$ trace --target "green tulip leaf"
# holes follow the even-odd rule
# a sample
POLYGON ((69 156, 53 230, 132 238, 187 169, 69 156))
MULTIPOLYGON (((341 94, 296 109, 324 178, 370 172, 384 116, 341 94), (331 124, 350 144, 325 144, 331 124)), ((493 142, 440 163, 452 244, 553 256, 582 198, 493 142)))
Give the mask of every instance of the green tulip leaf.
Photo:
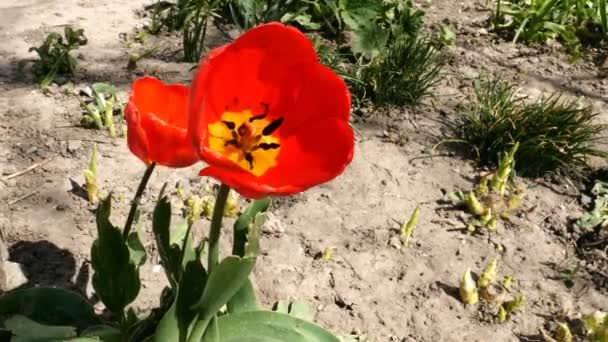
POLYGON ((270 204, 270 198, 259 200, 254 200, 240 216, 235 222, 233 228, 234 236, 233 255, 244 256, 245 250, 245 245, 247 242, 247 236, 250 226, 254 221, 258 214, 266 211, 270 204))
POLYGON ((232 314, 250 311, 255 311, 259 310, 259 308, 252 282, 248 278, 236 294, 231 298, 227 305, 228 312, 232 314))
POLYGON ((80 334, 80 338, 88 338, 92 340, 106 342, 120 342, 125 341, 119 329, 115 327, 104 325, 96 325, 88 328, 80 334))
POLYGON ((217 325, 220 337, 219 340, 211 340, 203 339, 202 342, 288 342, 339 342, 340 340, 329 332, 312 323, 281 313, 265 311, 254 311, 235 314, 228 314, 217 318, 217 325))
POLYGON ((167 341, 184 341, 197 313, 190 303, 200 302, 207 279, 206 271, 200 261, 200 255, 196 254, 192 260, 189 260, 185 266, 177 291, 177 295, 175 300, 170 308, 165 314, 161 320, 156 330, 154 341, 162 342, 167 341))
MULTIPOLYGON (((236 221, 233 228, 234 236, 233 254, 239 256, 257 256, 259 253, 259 238, 264 221, 263 213, 267 210, 271 202, 269 198, 259 200, 254 200, 236 221)), ((236 313, 250 311, 254 311, 259 309, 253 285, 248 278, 242 287, 230 300, 227 304, 229 313, 236 313)))
POLYGON ((95 314, 93 307, 78 293, 58 288, 37 287, 39 288, 20 289, 8 292, 0 296, 0 315, 4 316, 19 315, 25 316, 41 324, 50 325, 56 325, 73 326, 79 329, 83 329, 89 326, 99 324, 99 321, 95 314))
POLYGON ((224 305, 235 295, 247 280, 249 275, 252 271, 257 258, 243 258, 236 256, 228 256, 218 264, 209 277, 201 298, 199 302, 193 307, 199 311, 201 319, 210 319, 224 305))
POLYGON ((122 315, 123 309, 137 297, 140 287, 138 264, 133 261, 141 261, 141 252, 135 244, 130 247, 134 249, 135 254, 132 258, 129 244, 124 241, 121 230, 112 225, 109 219, 111 210, 111 195, 101 201, 97 211, 97 221, 98 237, 93 244, 91 251, 91 262, 94 273, 92 279, 92 284, 105 306, 113 313, 122 315))
POLYGON ((179 257, 178 258, 179 252, 176 252, 171 246, 171 233, 170 229, 171 221, 171 205, 167 196, 160 196, 153 213, 152 225, 156 243, 164 270, 172 288, 176 287, 179 277, 179 273, 181 269, 179 257))
POLYGON ((220 336, 219 329, 217 323, 217 318, 213 318, 210 322, 205 332, 201 341, 208 342, 220 342, 220 336))
POLYGON ((28 338, 33 341, 36 340, 65 339, 77 337, 76 328, 71 326, 45 325, 32 320, 25 316, 20 315, 16 315, 6 319, 3 323, 4 327, 12 332, 14 336, 24 339, 28 338))

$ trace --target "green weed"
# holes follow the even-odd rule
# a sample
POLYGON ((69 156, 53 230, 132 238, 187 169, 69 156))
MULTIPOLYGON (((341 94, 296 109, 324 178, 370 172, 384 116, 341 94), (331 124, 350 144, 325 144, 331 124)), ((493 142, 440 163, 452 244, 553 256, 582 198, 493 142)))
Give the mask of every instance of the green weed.
POLYGON ((175 4, 160 2, 153 6, 153 12, 152 21, 149 27, 151 33, 157 34, 164 28, 170 31, 176 31, 181 30, 182 34, 184 54, 184 60, 187 62, 198 62, 202 56, 204 51, 204 44, 206 37, 209 20, 214 17, 218 16, 218 9, 222 2, 219 0, 178 0, 175 4))
POLYGON ((38 47, 32 47, 29 51, 34 51, 39 55, 39 59, 33 64, 33 71, 37 78, 43 88, 51 84, 60 75, 72 75, 77 65, 76 59, 70 55, 71 51, 87 43, 87 40, 83 33, 83 29, 74 29, 70 26, 66 26, 64 30, 64 36, 55 32, 49 34, 42 45, 38 47))
POLYGON ((544 42, 550 39, 558 39, 563 42, 575 58, 580 55, 584 44, 594 44, 608 37, 608 21, 606 0, 498 0, 494 12, 494 25, 496 30, 504 30, 514 33, 513 41, 523 40, 529 42, 544 42))
POLYGON ((317 30, 321 28, 321 24, 318 20, 324 20, 323 16, 327 15, 331 12, 328 6, 334 5, 334 1, 329 0, 319 1, 279 0, 225 0, 221 2, 222 13, 242 30, 247 30, 259 24, 274 21, 278 21, 298 25, 304 29, 317 30))
POLYGON ((466 143, 476 154, 481 164, 492 166, 497 165, 499 154, 506 150, 517 141, 520 145, 515 157, 515 167, 520 175, 533 177, 556 171, 571 176, 580 176, 590 156, 608 157, 608 153, 596 146, 603 142, 605 125, 594 123, 598 114, 593 112, 590 106, 581 107, 576 101, 563 100, 558 93, 531 103, 526 103, 521 99, 516 98, 514 86, 496 77, 492 78, 484 77, 475 81, 474 86, 476 99, 464 106, 457 114, 456 118, 447 123, 453 137, 466 143))

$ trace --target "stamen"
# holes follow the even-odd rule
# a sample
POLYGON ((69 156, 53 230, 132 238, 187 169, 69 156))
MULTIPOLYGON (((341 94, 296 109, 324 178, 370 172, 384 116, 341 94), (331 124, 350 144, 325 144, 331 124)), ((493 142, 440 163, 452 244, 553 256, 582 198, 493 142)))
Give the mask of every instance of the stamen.
POLYGON ((247 152, 246 154, 245 152, 245 160, 249 162, 250 169, 253 170, 253 161, 254 159, 251 153, 247 152))
POLYGON ((262 134, 262 135, 266 136, 270 135, 277 130, 282 123, 283 121, 283 117, 280 117, 269 124, 263 129, 262 134))
POLYGON ((264 150, 275 149, 279 148, 280 146, 280 144, 276 143, 261 143, 257 145, 256 148, 260 148, 264 150))
POLYGON ((238 148, 239 146, 239 144, 237 140, 236 139, 233 139, 226 141, 224 145, 225 146, 232 145, 238 148))
POLYGON ((255 121, 256 120, 264 119, 267 115, 269 113, 262 113, 264 114, 257 115, 250 118, 249 121, 251 123, 255 121))
POLYGON ((231 130, 234 130, 235 128, 236 127, 234 122, 223 120, 225 121, 221 121, 231 130))

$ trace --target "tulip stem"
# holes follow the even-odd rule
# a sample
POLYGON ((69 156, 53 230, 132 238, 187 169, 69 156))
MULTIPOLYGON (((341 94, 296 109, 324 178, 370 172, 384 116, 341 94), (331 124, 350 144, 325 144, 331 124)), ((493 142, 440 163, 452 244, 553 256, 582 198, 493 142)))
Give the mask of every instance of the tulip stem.
POLYGON ((223 183, 220 187, 218 194, 216 198, 210 228, 208 239, 208 274, 210 274, 218 263, 219 255, 219 241, 222 224, 222 217, 223 219, 225 205, 231 188, 223 183))
POLYGON ((137 209, 139 205, 141 198, 156 164, 155 162, 151 162, 148 166, 141 180, 137 190, 134 198, 132 202, 125 226, 123 232, 123 237, 125 241, 130 233, 137 209))

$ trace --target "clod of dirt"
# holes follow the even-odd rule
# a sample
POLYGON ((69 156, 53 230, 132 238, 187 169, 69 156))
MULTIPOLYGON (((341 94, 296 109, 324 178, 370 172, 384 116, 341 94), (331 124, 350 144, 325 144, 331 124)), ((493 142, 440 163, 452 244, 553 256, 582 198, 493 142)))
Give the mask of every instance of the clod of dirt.
POLYGON ((0 292, 8 291, 19 287, 27 283, 28 281, 22 270, 20 265, 16 263, 7 260, 9 256, 8 250, 4 242, 0 236, 0 292))

